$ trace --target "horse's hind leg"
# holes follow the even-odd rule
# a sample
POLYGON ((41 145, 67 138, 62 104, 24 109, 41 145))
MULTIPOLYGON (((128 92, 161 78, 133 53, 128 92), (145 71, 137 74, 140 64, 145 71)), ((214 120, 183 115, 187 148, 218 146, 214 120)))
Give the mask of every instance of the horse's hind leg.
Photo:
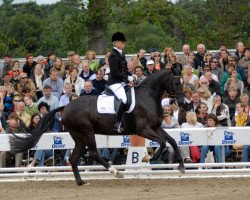
POLYGON ((75 149, 74 147, 73 152, 69 159, 69 160, 71 164, 72 168, 75 178, 77 185, 80 185, 78 186, 85 184, 84 180, 83 182, 80 176, 77 164, 78 164, 78 159, 79 159, 81 154, 85 151, 86 151, 86 145, 84 145, 81 143, 78 142, 80 141, 75 141, 75 149))
POLYGON ((88 150, 91 158, 96 161, 100 163, 101 164, 112 173, 114 173, 116 178, 122 178, 124 177, 123 174, 113 167, 105 160, 102 158, 101 157, 98 152, 97 149, 96 144, 95 137, 93 134, 93 137, 91 137, 85 138, 86 142, 88 146, 88 150))

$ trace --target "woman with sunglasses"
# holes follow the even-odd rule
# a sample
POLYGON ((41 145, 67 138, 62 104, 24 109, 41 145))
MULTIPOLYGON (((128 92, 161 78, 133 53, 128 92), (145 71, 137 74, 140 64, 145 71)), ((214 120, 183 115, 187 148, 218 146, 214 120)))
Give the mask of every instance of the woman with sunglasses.
POLYGON ((19 94, 15 94, 13 97, 13 103, 14 107, 13 108, 13 112, 16 112, 17 110, 17 104, 22 101, 22 99, 20 95, 19 94))
POLYGON ((31 95, 34 100, 37 100, 36 92, 36 88, 34 82, 30 79, 28 77, 26 73, 23 73, 19 75, 19 81, 20 81, 17 86, 17 91, 21 97, 23 97, 27 94, 31 95))
POLYGON ((220 68, 218 59, 215 57, 211 57, 209 61, 212 73, 213 74, 217 76, 218 77, 218 81, 221 82, 223 80, 224 72, 221 68, 220 68))
POLYGON ((165 68, 165 64, 162 62, 161 61, 161 56, 160 52, 154 52, 154 59, 153 57, 155 64, 155 69, 160 70, 165 68))

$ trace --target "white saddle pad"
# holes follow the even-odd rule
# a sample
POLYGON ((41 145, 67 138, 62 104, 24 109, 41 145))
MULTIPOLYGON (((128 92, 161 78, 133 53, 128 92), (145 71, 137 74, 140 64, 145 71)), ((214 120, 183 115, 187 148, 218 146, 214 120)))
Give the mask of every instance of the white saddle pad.
MULTIPOLYGON (((101 95, 100 94, 97 100, 97 109, 98 113, 104 113, 115 114, 114 101, 115 97, 113 96, 108 96, 105 94, 101 95)), ((132 102, 128 111, 125 112, 128 113, 132 112, 135 106, 135 97, 134 88, 131 88, 131 96, 132 102)))

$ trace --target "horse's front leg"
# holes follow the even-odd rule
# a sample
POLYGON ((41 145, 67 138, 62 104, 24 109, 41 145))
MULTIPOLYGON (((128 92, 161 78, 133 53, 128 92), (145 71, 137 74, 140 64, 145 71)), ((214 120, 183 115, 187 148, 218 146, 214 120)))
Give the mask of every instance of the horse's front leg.
MULTIPOLYGON (((160 147, 156 154, 151 158, 149 159, 150 161, 158 159, 161 154, 163 150, 166 146, 166 142, 167 142, 173 147, 177 160, 179 163, 178 170, 183 173, 185 173, 185 168, 184 163, 182 158, 178 147, 174 139, 165 132, 163 128, 160 127, 155 131, 149 127, 148 127, 142 131, 142 134, 140 135, 148 139, 158 142, 160 145, 160 147)), ((143 162, 148 161, 148 157, 147 157, 142 160, 145 161, 143 162)))
POLYGON ((169 144, 173 147, 175 154, 175 156, 176 158, 179 163, 178 170, 183 173, 185 173, 185 168, 182 156, 181 157, 180 149, 179 149, 175 140, 161 127, 157 129, 157 133, 161 134, 169 144))
POLYGON ((160 144, 160 148, 158 150, 153 156, 151 159, 149 156, 144 157, 142 161, 145 162, 154 161, 158 160, 161 155, 163 150, 166 146, 166 143, 164 137, 160 134, 159 134, 153 130, 153 129, 148 126, 141 132, 140 136, 144 137, 148 139, 159 143, 160 144))

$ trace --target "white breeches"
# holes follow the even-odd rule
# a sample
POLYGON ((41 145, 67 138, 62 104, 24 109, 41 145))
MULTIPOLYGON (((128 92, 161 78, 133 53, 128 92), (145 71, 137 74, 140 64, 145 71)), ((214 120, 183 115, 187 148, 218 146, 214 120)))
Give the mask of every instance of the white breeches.
POLYGON ((113 91, 117 98, 122 100, 125 105, 127 103, 127 99, 125 91, 123 86, 126 84, 123 82, 121 83, 117 83, 109 86, 112 91, 113 91))

